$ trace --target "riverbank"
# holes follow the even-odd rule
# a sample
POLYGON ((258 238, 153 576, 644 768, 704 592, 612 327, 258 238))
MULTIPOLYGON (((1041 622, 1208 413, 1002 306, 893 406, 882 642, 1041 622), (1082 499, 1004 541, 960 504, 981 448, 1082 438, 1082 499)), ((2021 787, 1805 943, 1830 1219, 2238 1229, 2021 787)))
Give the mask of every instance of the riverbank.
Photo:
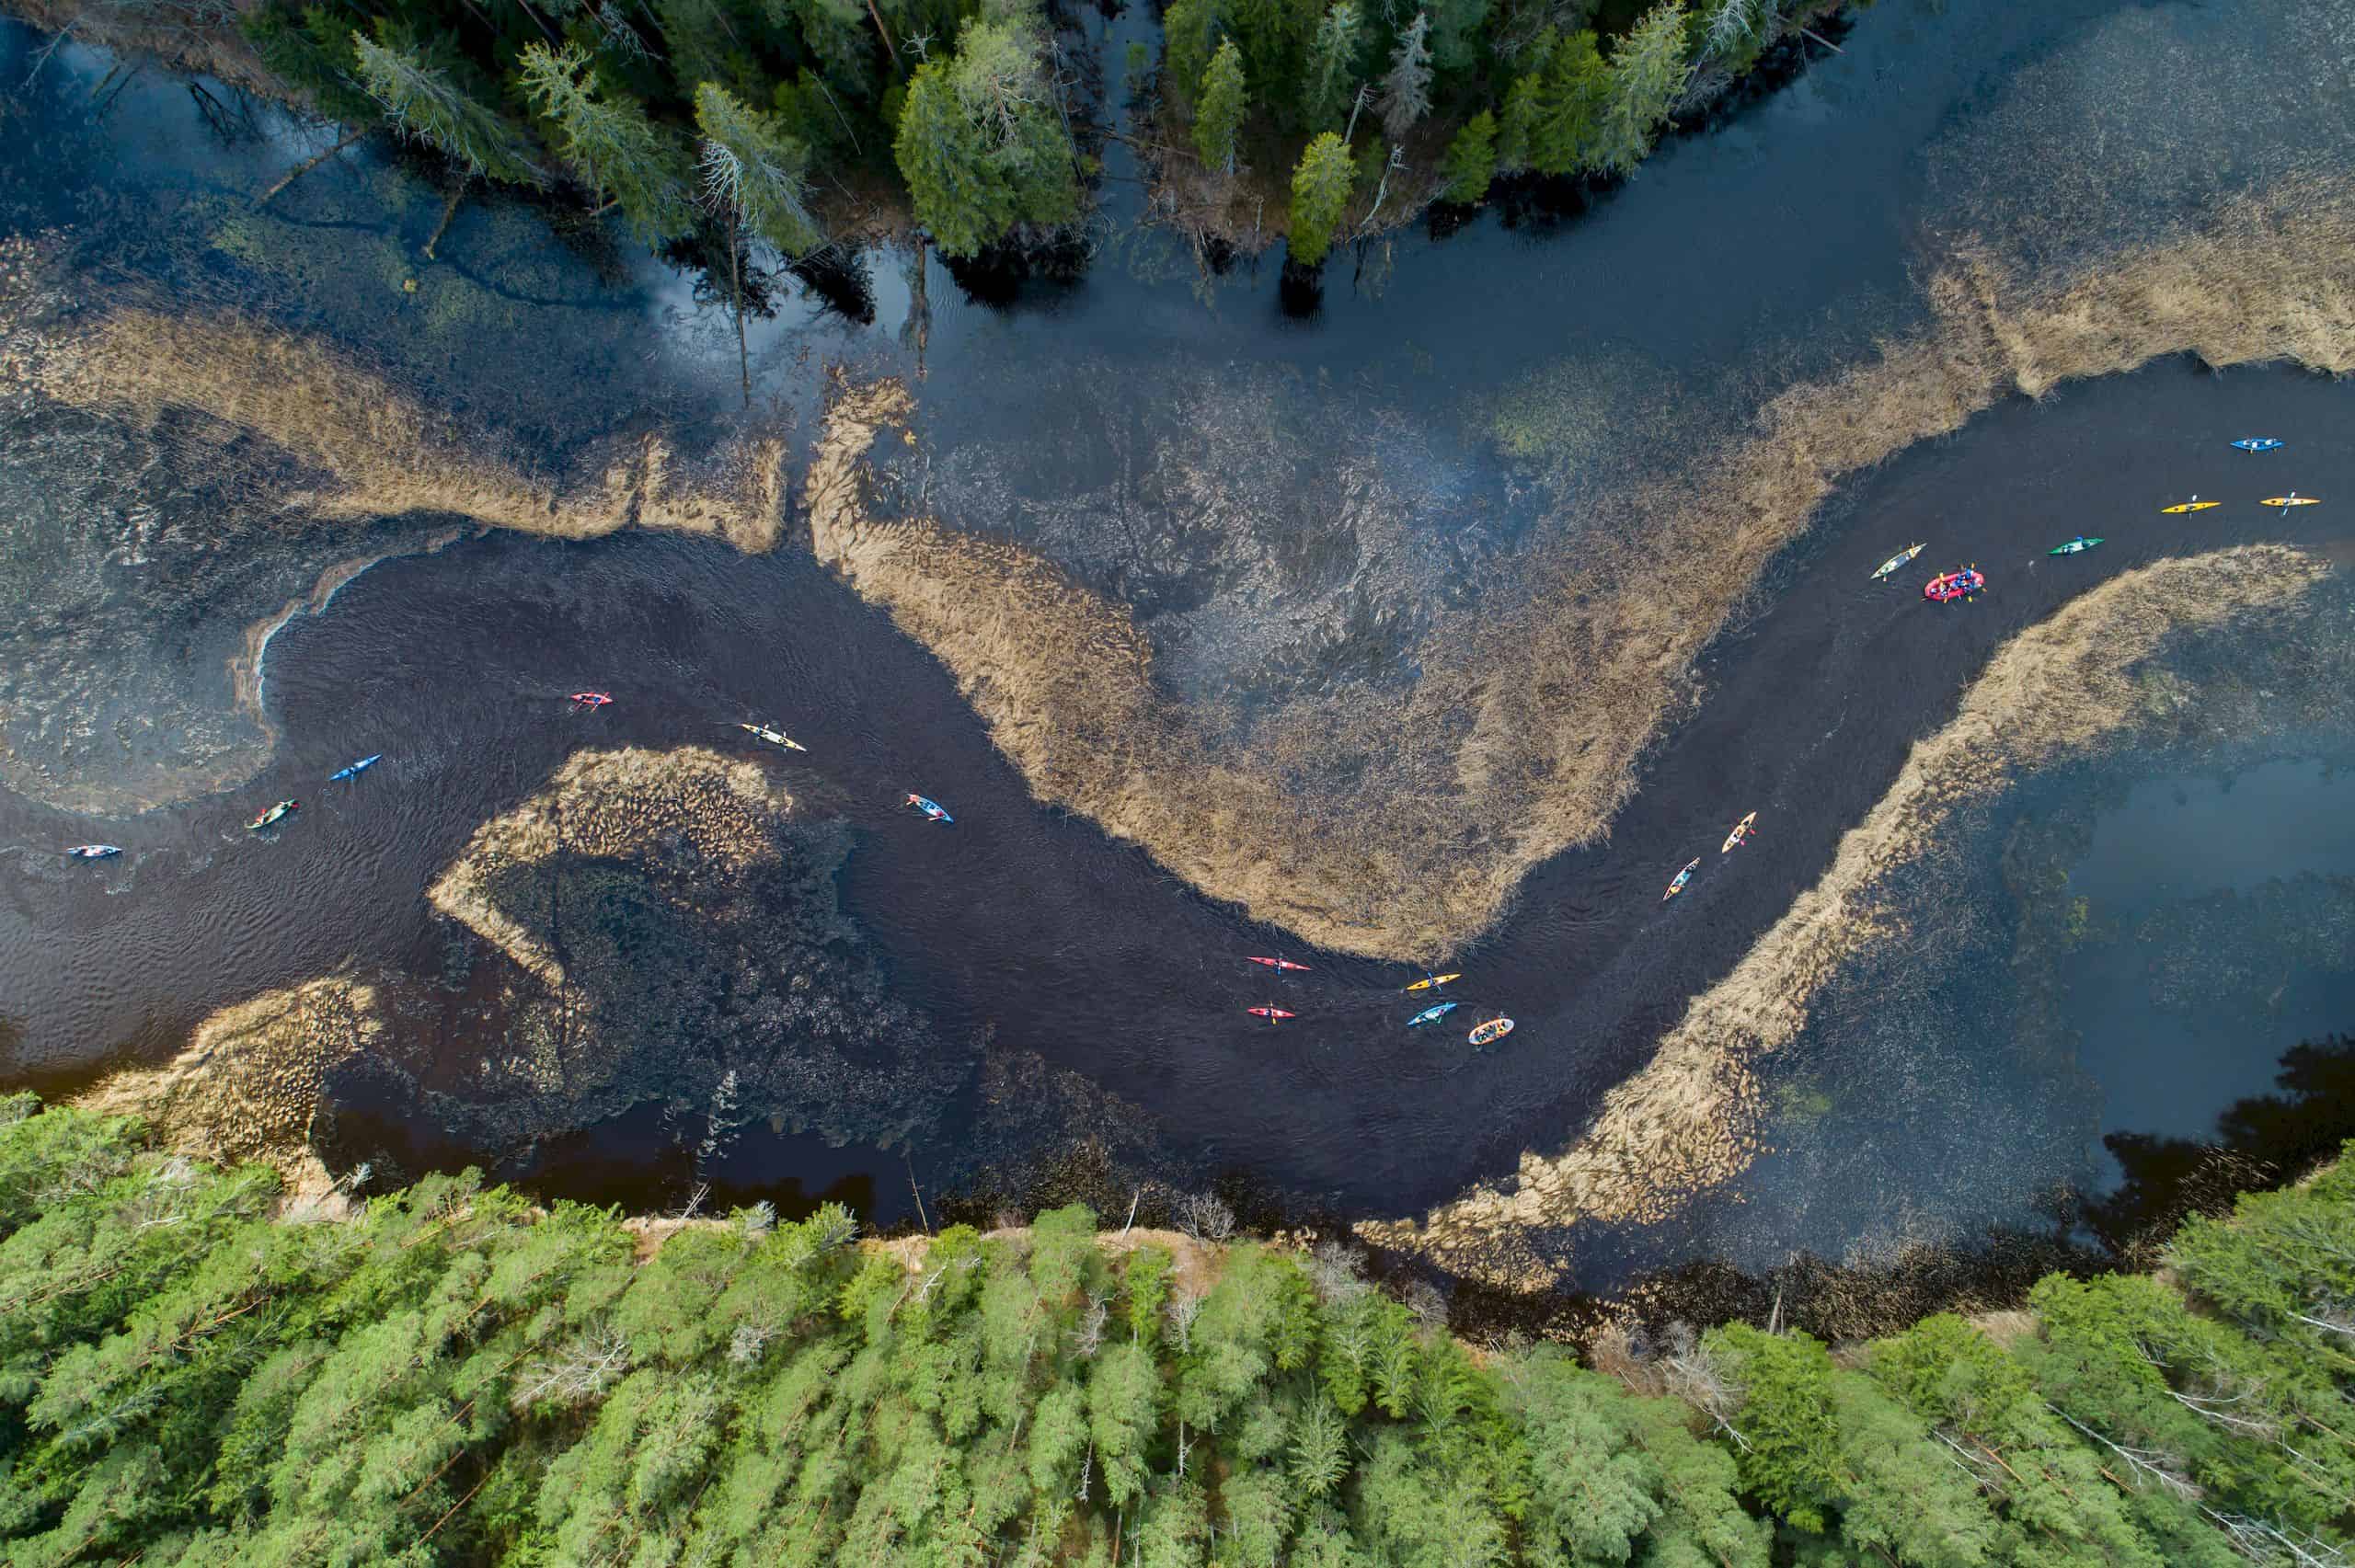
POLYGON ((0 1331, 24 1374, 8 1392, 13 1473, 39 1485, 5 1528, 22 1550, 57 1560, 104 1553, 188 1564, 338 1550, 431 1563, 580 1558, 625 1540, 639 1555, 883 1563, 1025 1551, 1034 1562, 1343 1561, 1371 1546, 1413 1561, 1515 1563, 1654 1552, 1763 1568, 1778 1538, 1926 1562, 2033 1538, 2094 1542, 2131 1561, 2227 1560, 2235 1541, 2279 1538, 2332 1550, 2354 1460, 2321 1443, 2338 1369, 2326 1336, 2355 1287, 2341 1263, 2290 1239, 2355 1217, 2349 1166, 2185 1228, 2167 1261, 2205 1309, 2154 1278, 2047 1276, 2020 1312, 1971 1323, 1946 1315, 1842 1354, 1777 1322, 1605 1336, 1584 1367, 1557 1346, 1460 1343, 1435 1298, 1399 1302, 1367 1284, 1356 1255, 1105 1230, 1083 1207, 1042 1213, 1027 1229, 868 1245, 838 1207, 787 1224, 758 1207, 715 1223, 639 1226, 571 1205, 543 1211, 469 1176, 279 1209, 269 1173, 199 1165, 152 1149, 139 1126, 18 1100, 0 1128, 0 1331), (184 1466, 213 1478, 202 1492, 167 1483, 184 1466))

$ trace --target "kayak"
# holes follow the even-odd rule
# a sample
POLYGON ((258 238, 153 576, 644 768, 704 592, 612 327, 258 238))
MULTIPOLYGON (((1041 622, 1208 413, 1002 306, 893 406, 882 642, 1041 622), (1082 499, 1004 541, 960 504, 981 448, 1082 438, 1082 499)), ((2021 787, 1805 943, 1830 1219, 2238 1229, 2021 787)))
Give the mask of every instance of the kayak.
POLYGON ((2104 543, 2103 538, 2079 536, 2048 552, 2050 555, 2062 555, 2082 553, 2104 543))
POLYGON ((2164 507, 2159 509, 2162 514, 2184 514, 2214 508, 2220 506, 2221 502, 2211 500, 2202 501, 2195 495, 2190 500, 2164 507))
POLYGON ((1744 843, 1752 831, 1757 813, 1753 810, 1735 825, 1721 845, 1721 853, 1728 853, 1744 843))
POLYGON ((1910 562, 1925 547, 1925 544, 1918 543, 1890 557, 1875 569, 1871 576, 1874 580, 1886 579, 1910 562))
POLYGON ((2258 504, 2267 507, 2278 507, 2285 509, 2291 507, 2319 504, 2319 498, 2301 497, 2293 491, 2285 497, 2268 498, 2258 504))
POLYGON ((931 820, 945 824, 953 824, 954 818, 936 803, 925 796, 912 793, 906 796, 904 804, 913 807, 924 812, 931 820))
POLYGON ((1434 1005, 1422 1011, 1407 1020, 1407 1026, 1411 1027, 1435 1021, 1458 1006, 1456 1001, 1445 1001, 1434 1005))
POLYGON ((1958 599, 1966 599, 1985 588, 1984 576, 1972 567, 1936 577, 1926 584, 1924 591, 1925 598, 1936 602, 1948 602, 1958 599))
POLYGON ((337 782, 353 779, 381 760, 383 754, 374 754, 360 760, 334 773, 328 782, 337 782))
POLYGON ((1441 988, 1456 979, 1462 978, 1460 972, 1431 976, 1403 988, 1407 992, 1441 988))
POLYGON ((1309 970, 1310 966, 1275 957, 1252 956, 1248 957, 1248 961, 1273 968, 1279 971, 1309 970))
POLYGON ((2259 452, 2280 449, 2286 444, 2283 441, 2274 438, 2242 438, 2229 442, 2232 447, 2252 452, 2259 452))
POLYGON ((740 722, 736 727, 752 734, 761 740, 782 748, 798 751, 807 751, 808 749, 778 730, 756 724, 740 722))
POLYGON ((1669 885, 1663 895, 1663 903, 1683 890, 1694 870, 1701 864, 1700 857, 1695 857, 1678 873, 1669 885))
POLYGON ((1511 1032, 1515 1025, 1512 1018, 1500 1016, 1482 1023, 1470 1031, 1467 1039, 1475 1046, 1485 1046, 1501 1038, 1511 1032))
POLYGON ((70 857, 87 860, 100 860, 119 855, 122 853, 121 847, 108 844, 83 844, 71 847, 66 853, 70 857))
POLYGON ((613 701, 609 694, 594 692, 573 692, 569 699, 574 704, 592 709, 608 704, 613 701))
POLYGON ((1271 1006, 1256 1006, 1246 1009, 1247 1013, 1267 1018, 1271 1024, 1280 1020, 1295 1018, 1294 1013, 1271 1006))
POLYGON ((248 824, 249 830, 259 830, 276 824, 292 813, 299 809, 299 802, 290 799, 279 802, 268 808, 248 824))

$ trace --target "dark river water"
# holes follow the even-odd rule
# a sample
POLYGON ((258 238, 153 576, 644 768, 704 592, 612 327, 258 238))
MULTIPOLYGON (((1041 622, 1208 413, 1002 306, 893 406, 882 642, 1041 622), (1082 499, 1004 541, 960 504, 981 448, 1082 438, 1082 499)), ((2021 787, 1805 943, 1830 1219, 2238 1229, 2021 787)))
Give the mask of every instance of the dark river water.
MULTIPOLYGON (((2349 557, 2355 471, 2347 387, 2292 370, 2157 365, 2003 406, 1846 486, 1811 532, 1764 567, 1763 594, 1705 661, 1705 701, 1654 748, 1608 841, 1539 867, 1503 922, 1458 958, 1463 1018, 1509 1012, 1520 1024, 1501 1049, 1475 1053, 1458 1029, 1406 1031, 1401 967, 1304 951, 1191 890, 1088 821, 1038 805, 936 662, 798 546, 750 558, 718 544, 636 533, 580 544, 492 533, 408 555, 444 517, 391 516, 363 526, 255 519, 240 495, 210 502, 186 452, 100 454, 100 433, 37 418, 0 479, 17 616, 0 711, 19 787, 0 799, 0 1031, 25 1082, 63 1087, 109 1062, 164 1059, 216 1007, 330 972, 441 975, 452 937, 422 894, 469 839, 585 745, 734 745, 741 717, 782 723, 810 751, 768 763, 808 816, 848 824, 840 903, 930 1038, 1029 1053, 1094 1086, 1177 1181, 1236 1171, 1304 1203, 1352 1215, 1411 1214, 1568 1140, 1597 1101, 1804 890, 1995 647, 2108 573, 2223 543, 2284 539, 2349 557), (274 741, 234 709, 224 670, 245 634, 342 558, 394 551, 269 641, 261 695, 274 741), (1988 571, 1994 592, 1947 611, 1863 582, 1871 563, 1916 537, 1988 571), (113 704, 155 715, 155 736, 112 756, 63 745, 75 713, 113 704), (1753 809, 1758 841, 1664 908, 1665 877, 1753 809), (114 781, 163 807, 85 816, 43 804, 45 783, 114 781), (301 796, 299 823, 265 842, 242 829, 259 803, 301 796), (64 866, 54 849, 92 838, 128 847, 110 866, 64 866), (2247 503, 2288 486, 2337 500, 2283 517, 2247 503), (897 805, 913 789, 947 803, 957 825, 935 830, 897 805), (2223 443, 2255 431, 2288 438, 2288 452, 2248 460, 2223 443), (355 785, 322 786, 328 771, 371 751, 386 760, 355 785), (2162 518, 2160 498, 2227 496, 2221 511, 2162 518), (1241 957, 1274 951, 1315 966, 1277 981, 1241 957), (617 698, 603 714, 569 715, 563 695, 591 686, 617 698), (2079 531, 2109 540, 2088 557, 2043 554, 2079 531), (1301 1015, 1273 1029, 1241 1010, 1272 1001, 1301 1015)), ((1946 230, 1992 234, 2038 256, 2165 228, 2201 203, 2347 151, 2346 98, 2274 109, 2252 130, 2204 86, 2129 113, 2108 93, 2189 52, 2289 59, 2303 8, 1882 3, 1843 39, 1582 211, 1515 207, 1441 239, 1416 230, 1336 263, 1305 312, 1267 266, 1202 281, 1170 236, 1133 228, 1120 160, 1087 276, 975 302, 937 261, 864 256, 868 303, 845 309, 780 278, 776 315, 752 325, 756 412, 737 413, 733 331, 682 273, 549 230, 524 207, 470 203, 428 265, 415 254, 442 203, 419 171, 362 156, 294 186, 265 220, 246 200, 311 145, 270 111, 217 135, 185 84, 148 70, 115 92, 105 59, 68 45, 27 83, 35 40, 1 31, 0 218, 72 248, 84 303, 237 310, 332 339, 500 446, 549 462, 647 418, 713 440, 750 417, 807 439, 827 365, 925 373, 897 495, 959 527, 1016 537, 1138 610, 1175 695, 1250 703, 1272 692, 1410 678, 1432 606, 1514 587, 1628 460, 1721 436, 1776 384, 1841 365, 1923 315, 1911 280, 1946 230), (1304 540, 1349 562, 1344 588, 1264 599, 1229 521, 1297 517, 1304 540), (1166 500, 1223 486, 1176 521, 1166 500)), ((2221 783, 2174 754, 2097 818, 2074 885, 2117 922, 2158 902, 2355 872, 2355 833, 2331 736, 2221 783)), ((2080 1055, 2056 1076, 2104 1084, 2105 1127, 2187 1132, 2265 1080, 2283 1046, 2350 1023, 2348 973, 2293 964, 2264 1030, 2135 1000, 2131 941, 2090 957, 2071 995, 2080 1055)), ((1597 1266, 1841 1246, 1901 1207, 1963 1212, 1979 1164, 1937 1171, 1923 1150, 1971 1140, 1991 1104, 1924 1077, 1918 1116, 1766 1162, 1745 1196, 1805 1219, 1752 1231, 1704 1219, 1602 1243, 1597 1266)), ((846 1197, 888 1222, 971 1168, 971 1091, 921 1147, 881 1152, 754 1127, 706 1169, 728 1196, 846 1197)), ((365 1105, 350 1125, 411 1162, 486 1155, 547 1193, 650 1205, 677 1201, 690 1171, 677 1128, 651 1107, 526 1148, 466 1149, 365 1105)), ((2084 1109, 2025 1058, 1989 1093, 2069 1152, 1979 1192, 1985 1211, 2025 1204, 2029 1178, 2100 1179, 2084 1109)), ((1857 1104, 1889 1083, 1882 1057, 1842 1054, 1836 1029, 1805 1052, 1808 1099, 1857 1104)), ((1993 878, 2005 835, 1988 825, 1961 851, 1993 878)), ((1089 24, 1117 52, 1137 20, 1089 24)))

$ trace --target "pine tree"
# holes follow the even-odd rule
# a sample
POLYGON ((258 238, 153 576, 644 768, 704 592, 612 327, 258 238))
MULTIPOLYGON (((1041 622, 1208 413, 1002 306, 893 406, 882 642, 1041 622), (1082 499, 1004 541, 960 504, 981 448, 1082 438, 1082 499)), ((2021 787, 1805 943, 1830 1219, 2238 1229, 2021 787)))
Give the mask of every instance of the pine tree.
POLYGON ((1307 125, 1326 132, 1338 129, 1357 93, 1360 83, 1359 58, 1363 43, 1360 13, 1353 0, 1334 0, 1318 23, 1309 52, 1301 102, 1307 125))
POLYGON ((1446 180, 1442 199, 1460 205, 1474 205, 1484 200, 1497 168, 1497 123, 1494 116, 1485 109, 1464 124, 1450 144, 1443 166, 1446 180))
POLYGON ((1432 71, 1429 38, 1430 28, 1429 12, 1419 12, 1400 38, 1389 71, 1384 77, 1379 97, 1384 130, 1392 142, 1398 142, 1429 110, 1432 71))
POLYGON ((594 75, 582 79, 590 65, 588 52, 574 43, 554 52, 536 42, 526 46, 518 63, 518 77, 527 101, 549 123, 558 150, 599 199, 615 206, 640 239, 653 241, 685 232, 693 223, 693 208, 683 159, 649 121, 641 106, 628 97, 602 92, 594 75))
POLYGON ((447 69, 429 63, 417 49, 378 43, 356 33, 352 40, 359 82, 397 132, 408 139, 431 147, 465 172, 519 185, 536 186, 544 181, 522 139, 505 120, 461 88, 447 69))
POLYGON ((897 161, 913 199, 915 213, 946 256, 975 255, 1022 223, 1050 224, 1066 222, 1077 210, 1078 195, 1072 154, 1039 60, 1037 35, 1007 22, 977 22, 966 28, 953 58, 923 65, 910 86, 894 144, 897 161))
POLYGON ((1196 109, 1193 133, 1195 147, 1205 166, 1224 174, 1234 173, 1237 136, 1247 109, 1241 52, 1231 39, 1222 43, 1203 74, 1196 109))
POLYGON ((1648 12, 1619 43, 1610 62, 1611 95, 1602 120, 1594 166, 1603 173, 1628 174, 1650 153, 1659 131, 1682 93, 1689 75, 1685 12, 1680 0, 1670 0, 1648 12))

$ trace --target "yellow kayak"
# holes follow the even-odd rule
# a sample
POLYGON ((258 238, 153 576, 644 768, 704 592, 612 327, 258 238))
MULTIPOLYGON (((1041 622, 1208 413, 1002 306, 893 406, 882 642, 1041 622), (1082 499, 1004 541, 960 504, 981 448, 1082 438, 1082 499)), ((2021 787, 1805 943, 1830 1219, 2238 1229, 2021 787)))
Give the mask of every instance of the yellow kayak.
POLYGON ((1747 815, 1735 825, 1721 845, 1721 853, 1726 853, 1744 843, 1753 830, 1757 813, 1753 811, 1747 815))
POLYGON ((1449 973, 1429 977, 1422 980, 1414 982, 1404 988, 1406 991, 1412 992, 1443 986, 1462 977, 1460 973, 1449 973))
POLYGON ((2285 509, 2289 507, 2319 504, 2319 498, 2301 497, 2292 491, 2289 496, 2264 499, 2259 504, 2269 508, 2277 507, 2285 509))
POLYGON ((2212 500, 2202 501, 2195 495, 2189 501, 2171 505, 2159 509, 2163 514, 2184 514, 2214 508, 2223 504, 2212 500))
POLYGON ((781 732, 771 727, 756 724, 739 722, 737 727, 752 734, 761 740, 782 748, 805 752, 808 749, 781 732))

